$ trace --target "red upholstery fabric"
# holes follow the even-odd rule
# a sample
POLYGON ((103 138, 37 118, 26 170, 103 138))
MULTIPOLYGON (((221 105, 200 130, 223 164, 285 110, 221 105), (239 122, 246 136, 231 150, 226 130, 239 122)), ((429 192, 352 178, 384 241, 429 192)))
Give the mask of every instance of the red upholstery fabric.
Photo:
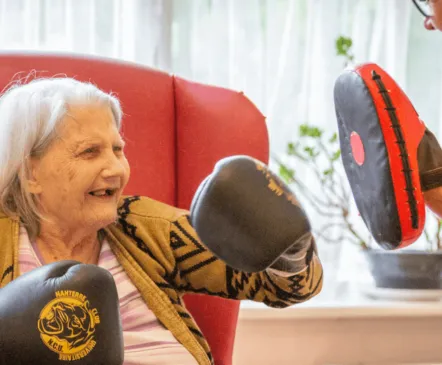
MULTIPOLYGON (((131 165, 132 175, 125 194, 146 195, 164 202, 188 209, 193 195, 202 179, 210 173, 216 161, 223 157, 235 154, 246 154, 257 158, 264 162, 268 161, 268 137, 264 118, 254 105, 242 94, 221 88, 193 83, 150 68, 114 60, 63 54, 16 52, 0 53, 0 85, 2 89, 14 79, 26 79, 32 70, 36 77, 64 75, 84 81, 90 81, 106 91, 115 93, 120 99, 124 113, 123 133, 127 143, 127 155, 131 165)), ((186 295, 185 302, 209 342, 217 365, 231 365, 239 302, 201 295, 186 295)))
MULTIPOLYGON (((177 205, 185 208, 189 207, 193 196, 199 184, 211 171, 216 161, 229 155, 244 154, 256 157, 264 162, 268 161, 268 150, 267 131, 263 117, 253 104, 240 93, 236 93, 229 90, 199 84, 175 78, 175 86, 177 129, 177 176, 178 186, 177 205)), ((212 349, 216 365, 230 365, 232 360, 234 337, 239 308, 239 303, 228 300, 206 296, 202 298, 194 295, 185 296, 186 307, 190 310, 207 339, 212 349)))

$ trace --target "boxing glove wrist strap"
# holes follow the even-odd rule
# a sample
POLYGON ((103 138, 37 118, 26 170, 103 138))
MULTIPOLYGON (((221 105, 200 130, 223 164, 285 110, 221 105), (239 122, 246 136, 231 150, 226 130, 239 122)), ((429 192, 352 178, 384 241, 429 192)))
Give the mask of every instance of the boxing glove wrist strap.
POLYGON ((278 274, 285 273, 292 275, 303 271, 307 268, 310 262, 312 254, 315 250, 315 242, 312 234, 308 232, 299 239, 285 252, 270 266, 270 269, 276 270, 278 274))

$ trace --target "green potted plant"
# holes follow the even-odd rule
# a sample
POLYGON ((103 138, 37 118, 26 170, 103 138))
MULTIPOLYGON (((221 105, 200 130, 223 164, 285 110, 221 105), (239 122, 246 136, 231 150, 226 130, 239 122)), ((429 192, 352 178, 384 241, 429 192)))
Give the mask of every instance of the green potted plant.
MULTIPOLYGON (((424 234, 425 248, 418 250, 413 248, 390 251, 381 250, 370 236, 361 219, 356 212, 350 187, 342 165, 337 131, 327 133, 319 127, 309 124, 304 124, 299 127, 298 137, 296 141, 288 143, 284 157, 272 157, 278 167, 280 176, 306 204, 309 208, 314 210, 318 218, 314 223, 314 229, 319 244, 324 245, 347 241, 357 245, 368 262, 371 274, 378 289, 410 289, 417 290, 428 289, 433 291, 442 289, 441 273, 442 269, 442 223, 428 210, 424 234), (310 181, 315 181, 316 187, 312 187, 310 181)), ((354 59, 350 53, 352 44, 351 38, 339 37, 336 41, 337 54, 344 57, 346 65, 354 59)))

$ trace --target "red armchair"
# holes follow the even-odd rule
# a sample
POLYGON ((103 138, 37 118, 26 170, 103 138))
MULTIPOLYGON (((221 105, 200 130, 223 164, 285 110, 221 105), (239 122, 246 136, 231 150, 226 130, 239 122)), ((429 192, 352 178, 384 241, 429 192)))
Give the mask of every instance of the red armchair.
MULTIPOLYGON (((107 92, 112 91, 119 97, 124 112, 123 133, 127 142, 127 156, 131 165, 132 175, 125 194, 146 195, 169 204, 188 209, 196 188, 206 175, 210 173, 216 161, 226 156, 237 154, 247 154, 268 163, 268 136, 264 118, 258 110, 243 94, 222 88, 195 83, 155 70, 138 65, 114 60, 61 54, 5 52, 0 54, 0 84, 2 89, 14 79, 27 78, 32 70, 32 76, 45 77, 57 75, 64 75, 84 81, 91 81, 107 92)), ((239 302, 194 294, 185 296, 185 303, 208 340, 212 350, 216 365, 227 365, 232 363, 233 348, 239 307, 239 302)))

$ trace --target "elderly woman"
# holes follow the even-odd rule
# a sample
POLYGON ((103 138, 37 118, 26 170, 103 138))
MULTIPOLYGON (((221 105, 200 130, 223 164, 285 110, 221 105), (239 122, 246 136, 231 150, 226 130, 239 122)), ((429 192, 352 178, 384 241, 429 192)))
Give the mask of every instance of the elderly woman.
MULTIPOLYGON (((248 299, 262 302, 273 307, 284 307, 307 300, 319 292, 322 284, 322 270, 305 216, 292 216, 288 226, 296 228, 296 239, 285 246, 263 271, 248 273, 236 270, 211 252, 191 224, 192 220, 188 212, 145 197, 123 197, 122 193, 129 179, 130 167, 124 153, 124 140, 120 133, 122 114, 118 99, 89 84, 66 78, 37 79, 11 88, 0 98, 0 209, 0 286, 6 287, 22 275, 52 263, 67 260, 96 265, 109 271, 114 278, 118 292, 124 342, 125 364, 208 364, 212 363, 209 346, 180 299, 185 292, 201 293, 239 300, 248 299), (297 219, 307 224, 297 227, 297 219)), ((265 207, 269 217, 280 211, 281 206, 265 207)), ((257 215, 254 206, 240 214, 257 215)), ((269 228, 287 229, 269 220, 269 228)), ((298 203, 291 198, 291 205, 303 213, 298 203)), ((238 212, 232 211, 232 215, 238 217, 238 212)), ((242 245, 250 244, 243 239, 242 245)))

